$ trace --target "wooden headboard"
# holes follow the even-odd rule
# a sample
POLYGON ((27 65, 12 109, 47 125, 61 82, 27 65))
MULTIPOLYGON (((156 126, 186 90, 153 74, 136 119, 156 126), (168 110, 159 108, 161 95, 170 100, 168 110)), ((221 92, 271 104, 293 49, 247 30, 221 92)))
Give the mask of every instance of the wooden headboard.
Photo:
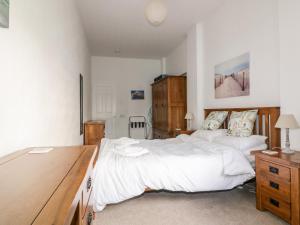
POLYGON ((255 126, 253 132, 253 134, 263 135, 268 137, 267 142, 268 148, 271 149, 275 147, 280 147, 281 140, 280 129, 275 128, 275 125, 280 115, 280 107, 254 107, 252 108, 234 108, 212 109, 205 109, 205 119, 209 114, 210 112, 215 111, 228 111, 229 113, 227 118, 222 126, 222 128, 227 129, 228 127, 228 123, 230 118, 231 112, 236 111, 240 112, 241 111, 252 110, 256 109, 258 110, 258 114, 255 126))

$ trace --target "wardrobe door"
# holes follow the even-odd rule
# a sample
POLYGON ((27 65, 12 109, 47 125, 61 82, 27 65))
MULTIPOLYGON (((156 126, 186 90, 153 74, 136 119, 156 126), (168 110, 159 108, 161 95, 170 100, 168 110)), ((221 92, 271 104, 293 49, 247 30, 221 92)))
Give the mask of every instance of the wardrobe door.
POLYGON ((157 111, 158 113, 157 118, 158 116, 158 121, 157 128, 161 130, 163 126, 163 112, 162 107, 163 101, 162 97, 163 99, 163 87, 162 82, 159 82, 158 85, 158 97, 157 101, 158 105, 157 111))
POLYGON ((157 112, 158 108, 158 91, 157 84, 153 84, 152 87, 152 120, 153 126, 155 129, 158 125, 158 110, 157 112))
POLYGON ((186 99, 187 99, 186 78, 184 77, 176 77, 171 79, 170 78, 168 88, 169 86, 169 121, 168 119, 169 127, 170 131, 173 132, 177 129, 180 129, 185 130, 186 128, 186 120, 184 119, 187 111, 187 104, 186 99))
POLYGON ((162 88, 161 105, 161 118, 162 120, 161 129, 165 131, 168 131, 168 80, 170 79, 167 79, 162 82, 162 88))

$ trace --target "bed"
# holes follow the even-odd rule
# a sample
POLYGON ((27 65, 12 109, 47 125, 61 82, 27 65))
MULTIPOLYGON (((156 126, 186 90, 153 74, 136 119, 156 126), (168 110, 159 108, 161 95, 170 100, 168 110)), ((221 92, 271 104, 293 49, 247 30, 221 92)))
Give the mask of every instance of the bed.
MULTIPOLYGON (((229 190, 242 184, 255 177, 255 173, 250 161, 242 152, 233 147, 209 141, 194 136, 184 135, 179 135, 178 137, 164 140, 137 140, 125 138, 115 140, 103 139, 101 144, 100 153, 94 176, 94 210, 99 211, 103 210, 107 204, 112 204, 121 202, 140 195, 149 190, 164 190, 176 192, 196 192, 229 190)), ((271 148, 279 146, 280 140, 280 132, 274 126, 279 116, 280 111, 280 107, 265 107, 261 108, 257 108, 205 109, 205 118, 210 112, 217 111, 228 111, 229 114, 221 128, 227 128, 228 124, 228 119, 233 111, 242 111, 254 109, 258 109, 257 119, 253 130, 253 134, 266 136, 267 140, 264 148, 271 148)))

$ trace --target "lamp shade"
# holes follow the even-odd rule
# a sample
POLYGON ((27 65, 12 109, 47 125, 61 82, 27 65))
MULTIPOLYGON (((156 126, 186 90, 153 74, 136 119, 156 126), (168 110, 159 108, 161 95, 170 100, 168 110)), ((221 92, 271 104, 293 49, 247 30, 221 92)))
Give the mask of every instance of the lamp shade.
POLYGON ((284 128, 295 129, 299 128, 299 125, 294 116, 295 115, 288 114, 290 115, 281 115, 278 120, 275 126, 277 128, 284 128))
POLYGON ((162 22, 163 23, 167 16, 167 9, 163 1, 161 0, 152 0, 147 6, 145 12, 146 17, 149 22, 153 25, 155 26, 159 26, 162 22))
POLYGON ((185 117, 186 120, 192 120, 194 118, 192 113, 190 112, 188 112, 185 117))

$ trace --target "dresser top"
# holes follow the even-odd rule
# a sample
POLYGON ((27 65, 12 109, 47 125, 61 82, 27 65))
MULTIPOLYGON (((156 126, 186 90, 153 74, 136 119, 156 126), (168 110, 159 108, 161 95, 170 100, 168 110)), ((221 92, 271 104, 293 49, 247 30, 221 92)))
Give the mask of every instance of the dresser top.
POLYGON ((26 225, 35 224, 41 217, 46 209, 48 218, 45 222, 37 224, 52 224, 51 219, 56 218, 59 208, 68 203, 69 195, 76 195, 76 181, 82 179, 85 174, 79 171, 86 171, 89 164, 96 154, 96 146, 78 146, 76 147, 63 147, 55 148, 50 152, 42 154, 30 154, 31 149, 26 149, 0 159, 0 178, 1 182, 0 189, 0 224, 11 225, 26 225), (61 190, 62 186, 67 187, 68 192, 61 190), (51 210, 46 208, 49 206, 50 202, 51 210), (71 172, 75 169, 78 173, 71 172))
POLYGON ((90 125, 96 124, 97 125, 98 124, 105 125, 105 121, 103 120, 90 120, 92 121, 88 121, 84 123, 90 125))
POLYGON ((277 155, 268 155, 261 152, 263 151, 255 151, 251 153, 262 159, 264 159, 270 161, 279 163, 287 166, 298 167, 300 168, 300 152, 297 151, 293 154, 289 154, 283 153, 279 150, 277 155))

